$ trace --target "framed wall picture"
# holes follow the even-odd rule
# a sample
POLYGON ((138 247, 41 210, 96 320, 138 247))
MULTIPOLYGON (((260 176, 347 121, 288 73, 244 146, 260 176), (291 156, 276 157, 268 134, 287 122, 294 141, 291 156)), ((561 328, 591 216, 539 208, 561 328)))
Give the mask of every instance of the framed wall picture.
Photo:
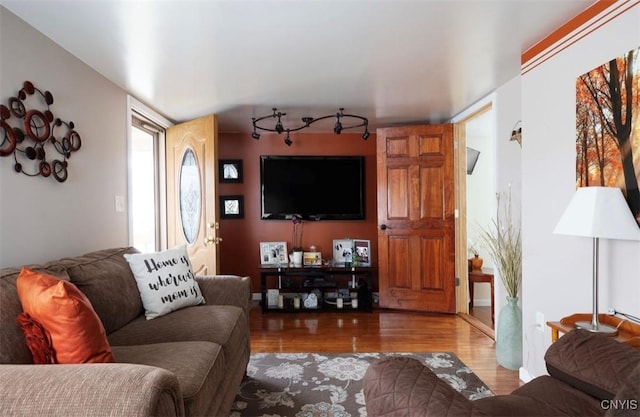
POLYGON ((260 253, 261 265, 276 265, 274 264, 288 265, 288 259, 287 244, 284 240, 280 242, 260 242, 260 253))
POLYGON ((243 183, 243 173, 242 160, 230 159, 220 159, 219 162, 219 182, 224 183, 243 183))
POLYGON ((366 266, 371 266, 371 255, 370 240, 354 239, 353 244, 355 253, 358 259, 359 265, 366 266))
POLYGON ((333 258, 334 262, 351 262, 352 253, 353 249, 353 241, 350 239, 333 239, 333 258))
POLYGON ((244 201, 243 196, 239 195, 231 195, 227 196, 219 196, 220 212, 220 218, 225 219, 242 219, 244 216, 244 201))

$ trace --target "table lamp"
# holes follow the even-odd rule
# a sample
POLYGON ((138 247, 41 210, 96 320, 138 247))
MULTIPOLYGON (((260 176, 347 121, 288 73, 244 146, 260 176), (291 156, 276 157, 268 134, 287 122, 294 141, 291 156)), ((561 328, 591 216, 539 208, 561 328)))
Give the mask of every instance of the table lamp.
POLYGON ((591 322, 576 322, 575 327, 597 333, 613 336, 617 335, 617 329, 607 325, 599 323, 598 312, 598 277, 599 239, 603 238, 607 239, 640 240, 640 230, 620 189, 611 187, 582 187, 577 190, 554 230, 554 234, 588 237, 593 238, 593 297, 592 318, 591 322))

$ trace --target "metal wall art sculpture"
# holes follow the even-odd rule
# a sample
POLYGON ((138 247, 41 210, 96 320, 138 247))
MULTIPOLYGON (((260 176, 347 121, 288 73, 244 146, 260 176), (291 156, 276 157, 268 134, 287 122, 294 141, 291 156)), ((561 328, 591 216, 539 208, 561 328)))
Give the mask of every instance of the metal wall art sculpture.
POLYGON ((31 176, 53 177, 59 182, 65 182, 68 176, 68 160, 72 153, 80 149, 81 145, 81 139, 72 121, 67 122, 55 117, 50 109, 53 102, 53 95, 48 91, 43 92, 37 88, 29 81, 25 81, 17 96, 8 98, 8 106, 0 105, 0 156, 4 157, 13 155, 15 163, 14 168, 16 172, 31 176), (29 110, 29 105, 35 106, 29 110))

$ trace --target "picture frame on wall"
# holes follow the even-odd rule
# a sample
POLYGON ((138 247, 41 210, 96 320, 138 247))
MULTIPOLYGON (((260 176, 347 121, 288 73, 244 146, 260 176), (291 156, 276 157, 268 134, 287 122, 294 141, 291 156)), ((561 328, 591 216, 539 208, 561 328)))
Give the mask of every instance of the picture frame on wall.
POLYGON ((370 240, 358 239, 354 239, 353 242, 354 251, 358 258, 359 265, 364 266, 371 266, 371 247, 370 240))
POLYGON ((219 183, 243 183, 243 167, 242 160, 236 159, 220 159, 218 165, 219 183))
POLYGON ((261 265, 275 265, 279 264, 284 265, 288 265, 288 258, 287 243, 284 241, 279 241, 277 242, 260 242, 260 255, 261 265))
POLYGON ((240 219, 244 218, 244 199, 242 195, 229 195, 225 196, 219 196, 220 214, 220 219, 240 219))
POLYGON ((349 239, 333 239, 333 260, 338 263, 351 262, 353 250, 353 240, 349 239))

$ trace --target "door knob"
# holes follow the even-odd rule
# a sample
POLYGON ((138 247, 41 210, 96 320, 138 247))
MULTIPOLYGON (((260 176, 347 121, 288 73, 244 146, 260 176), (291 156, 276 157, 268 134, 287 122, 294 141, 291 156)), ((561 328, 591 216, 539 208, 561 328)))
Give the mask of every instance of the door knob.
POLYGON ((220 237, 216 237, 214 241, 215 244, 220 244, 223 240, 224 239, 220 237))
POLYGON ((204 244, 207 245, 211 243, 217 243, 215 240, 220 238, 214 238, 209 236, 204 238, 204 244))
POLYGON ((381 224, 383 225, 380 225, 380 229, 384 231, 384 230, 388 229, 392 229, 385 224, 381 224))

